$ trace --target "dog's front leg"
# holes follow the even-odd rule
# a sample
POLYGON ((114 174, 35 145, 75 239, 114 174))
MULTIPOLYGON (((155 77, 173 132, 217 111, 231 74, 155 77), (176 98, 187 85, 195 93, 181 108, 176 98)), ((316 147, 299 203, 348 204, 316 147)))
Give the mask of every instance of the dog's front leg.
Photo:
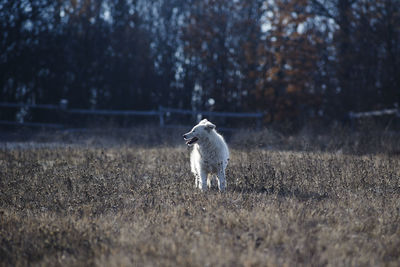
POLYGON ((207 177, 207 185, 209 189, 211 189, 212 183, 213 175, 209 174, 207 177))
POLYGON ((200 179, 201 181, 200 176, 198 173, 195 173, 195 186, 196 190, 198 188, 200 188, 200 179))
POLYGON ((199 187, 202 191, 206 191, 207 189, 207 174, 204 169, 200 169, 199 186, 199 187))

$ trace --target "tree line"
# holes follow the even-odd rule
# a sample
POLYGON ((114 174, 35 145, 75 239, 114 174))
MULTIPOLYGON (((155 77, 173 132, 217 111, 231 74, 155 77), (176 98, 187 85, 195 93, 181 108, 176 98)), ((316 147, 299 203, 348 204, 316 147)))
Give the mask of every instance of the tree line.
POLYGON ((147 110, 156 109, 159 105, 179 108, 221 111, 265 111, 265 122, 276 122, 318 118, 328 121, 343 119, 348 112, 397 107, 400 100, 400 0, 150 0, 67 0, 63 1, 37 0, 0 0, 0 101, 53 104, 67 98, 70 107, 147 110))

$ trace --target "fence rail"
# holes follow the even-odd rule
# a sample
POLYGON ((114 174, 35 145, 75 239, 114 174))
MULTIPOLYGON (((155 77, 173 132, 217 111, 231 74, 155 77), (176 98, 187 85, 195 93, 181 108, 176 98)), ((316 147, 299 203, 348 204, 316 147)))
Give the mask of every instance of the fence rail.
MULTIPOLYGON (((14 103, 0 102, 0 108, 24 108, 56 110, 68 114, 98 115, 115 116, 153 116, 159 118, 159 125, 162 127, 182 127, 182 125, 179 126, 175 125, 165 125, 165 116, 175 113, 176 114, 186 115, 201 116, 236 118, 252 118, 256 119, 258 128, 261 126, 264 113, 246 113, 224 112, 202 111, 189 110, 173 108, 168 108, 159 106, 158 110, 141 111, 135 110, 114 110, 92 109, 69 109, 64 101, 60 101, 60 105, 46 104, 36 104, 14 103)), ((43 123, 37 122, 21 122, 0 120, 0 124, 7 125, 14 125, 34 127, 53 128, 59 129, 66 128, 64 124, 43 123)), ((224 128, 227 130, 232 128, 224 128)))
POLYGON ((64 125, 62 124, 43 123, 29 122, 20 122, 12 121, 0 120, 0 124, 4 125, 17 126, 35 127, 42 128, 62 129, 64 128, 64 125))
MULTIPOLYGON (((257 123, 257 128, 261 128, 263 118, 266 113, 247 113, 225 112, 220 112, 196 110, 188 110, 175 108, 171 108, 159 106, 158 110, 151 110, 147 111, 137 110, 115 110, 93 109, 81 109, 67 108, 68 101, 61 100, 60 105, 48 104, 38 104, 18 103, 0 102, 0 108, 22 108, 43 109, 59 111, 65 114, 101 115, 110 116, 153 116, 159 118, 159 125, 162 127, 174 128, 183 127, 190 127, 190 126, 165 124, 165 116, 172 114, 191 115, 197 118, 204 116, 214 117, 237 118, 255 118, 257 123)), ((388 109, 363 112, 349 112, 349 117, 351 120, 369 117, 374 117, 386 115, 393 115, 400 118, 400 109, 394 109, 388 109)), ((57 129, 66 129, 66 125, 59 123, 27 122, 23 122, 0 120, 0 125, 8 125, 34 127, 50 128, 57 129)), ((227 130, 234 130, 231 128, 224 128, 227 130)))
POLYGON ((364 112, 360 112, 354 113, 356 112, 351 112, 350 111, 349 116, 351 119, 355 119, 359 118, 376 116, 389 115, 395 115, 398 117, 400 117, 400 110, 398 109, 385 109, 383 110, 379 110, 364 112))
POLYGON ((197 115, 199 114, 208 116, 219 117, 224 117, 243 118, 262 118, 264 115, 264 113, 245 113, 225 112, 201 111, 187 110, 185 110, 173 108, 166 108, 160 107, 161 110, 165 112, 175 113, 189 115, 197 115))
POLYGON ((62 107, 58 105, 46 104, 32 104, 18 103, 14 103, 0 102, 0 107, 8 107, 12 108, 12 107, 16 108, 21 107, 21 108, 26 107, 30 108, 47 109, 59 109, 62 107))
POLYGON ((144 111, 124 110, 96 110, 76 109, 70 109, 65 111, 68 113, 82 114, 93 115, 114 115, 133 116, 159 116, 159 111, 144 111))

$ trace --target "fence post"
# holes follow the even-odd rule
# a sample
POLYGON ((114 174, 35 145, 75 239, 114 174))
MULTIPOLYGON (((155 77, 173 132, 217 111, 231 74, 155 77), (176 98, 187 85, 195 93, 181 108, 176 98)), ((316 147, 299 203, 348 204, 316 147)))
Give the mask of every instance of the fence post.
POLYGON ((160 106, 158 107, 159 113, 159 119, 160 127, 164 127, 164 110, 162 106, 160 106))
POLYGON ((68 100, 66 99, 60 99, 59 105, 60 109, 65 110, 68 108, 68 100))
POLYGON ((67 112, 68 106, 69 103, 67 99, 60 99, 59 104, 58 113, 59 111, 59 118, 61 122, 64 126, 65 128, 65 125, 69 124, 69 119, 70 119, 67 112))

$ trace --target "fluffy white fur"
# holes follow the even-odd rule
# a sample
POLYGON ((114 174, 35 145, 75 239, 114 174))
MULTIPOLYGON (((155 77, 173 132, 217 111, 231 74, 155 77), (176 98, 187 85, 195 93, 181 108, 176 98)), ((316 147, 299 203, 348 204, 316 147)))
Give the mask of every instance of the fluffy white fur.
POLYGON ((229 152, 228 147, 223 137, 215 131, 215 125, 210 122, 206 119, 204 119, 189 132, 183 135, 189 146, 193 146, 190 158, 192 172, 195 176, 195 186, 203 191, 207 190, 207 186, 211 188, 211 182, 213 175, 217 176, 218 187, 220 191, 224 191, 226 188, 226 184, 225 171, 229 161, 229 152))

